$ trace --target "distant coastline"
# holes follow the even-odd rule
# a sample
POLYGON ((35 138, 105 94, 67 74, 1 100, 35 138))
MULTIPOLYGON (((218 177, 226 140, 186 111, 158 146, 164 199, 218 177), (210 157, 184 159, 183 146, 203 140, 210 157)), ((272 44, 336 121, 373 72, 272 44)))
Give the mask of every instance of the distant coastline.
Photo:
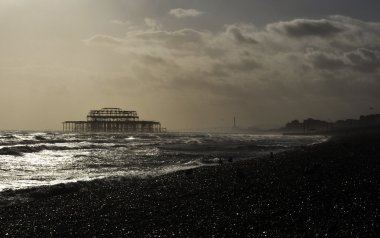
POLYGON ((360 119, 353 119, 339 120, 335 122, 329 122, 321 120, 310 118, 306 119, 301 122, 297 120, 294 120, 286 124, 285 127, 279 129, 282 133, 289 135, 293 135, 300 134, 305 135, 328 134, 332 135, 335 134, 350 133, 354 132, 365 131, 378 128, 380 127, 380 114, 372 114, 370 115, 363 115, 358 118, 360 119))

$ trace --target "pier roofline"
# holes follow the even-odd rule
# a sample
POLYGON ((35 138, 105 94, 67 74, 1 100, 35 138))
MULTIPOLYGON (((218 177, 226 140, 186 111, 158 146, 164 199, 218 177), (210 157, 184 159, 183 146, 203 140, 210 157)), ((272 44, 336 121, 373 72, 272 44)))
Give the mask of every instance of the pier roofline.
POLYGON ((123 110, 120 108, 109 107, 98 110, 92 110, 88 113, 86 121, 63 121, 63 131, 70 132, 147 132, 151 133, 156 132, 162 132, 161 123, 157 121, 139 120, 139 116, 138 116, 136 111, 129 111, 123 110))

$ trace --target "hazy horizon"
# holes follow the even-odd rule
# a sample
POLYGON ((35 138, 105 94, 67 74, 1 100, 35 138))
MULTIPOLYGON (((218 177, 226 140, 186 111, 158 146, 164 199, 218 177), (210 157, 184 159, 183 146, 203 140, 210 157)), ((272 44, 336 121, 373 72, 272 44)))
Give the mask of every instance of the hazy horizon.
POLYGON ((0 130, 61 130, 63 120, 85 120, 88 110, 106 107, 119 107, 126 110, 136 110, 141 119, 159 121, 170 130, 202 128, 231 127, 235 116, 240 127, 278 127, 293 119, 315 118, 332 121, 348 118, 357 118, 361 115, 380 113, 380 17, 378 13, 380 2, 373 0, 358 1, 352 0, 285 0, 280 2, 272 0, 233 1, 223 0, 202 1, 198 0, 117 0, 113 1, 95 0, 0 0, 0 109, 0 130))

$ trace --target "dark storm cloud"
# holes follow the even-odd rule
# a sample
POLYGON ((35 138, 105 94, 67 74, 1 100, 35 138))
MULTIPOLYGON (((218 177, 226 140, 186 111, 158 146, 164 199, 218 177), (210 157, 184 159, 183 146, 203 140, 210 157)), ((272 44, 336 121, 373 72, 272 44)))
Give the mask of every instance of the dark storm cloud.
POLYGON ((238 43, 249 44, 257 44, 258 42, 253 37, 245 35, 242 33, 241 29, 236 26, 232 25, 227 27, 227 33, 233 36, 233 37, 238 43))
MULTIPOLYGON (((222 32, 201 31, 194 29, 182 29, 173 31, 144 29, 128 32, 125 38, 120 39, 113 36, 97 35, 86 41, 90 43, 114 44, 122 52, 132 52, 143 57, 136 57, 135 60, 142 59, 161 64, 160 71, 164 62, 174 62, 187 73, 204 72, 211 77, 224 77, 232 80, 241 73, 250 74, 251 82, 267 77, 274 72, 280 72, 292 81, 296 81, 302 75, 291 75, 296 72, 300 74, 307 73, 309 78, 318 78, 323 77, 317 70, 335 71, 344 69, 350 71, 358 71, 362 73, 375 73, 379 67, 379 52, 375 50, 370 50, 380 35, 378 28, 378 23, 366 22, 342 16, 333 16, 326 19, 297 19, 285 22, 278 22, 272 23, 261 29, 249 24, 241 25, 235 24, 226 26, 222 32), (300 41, 296 38, 307 36, 320 36, 309 38, 305 41, 300 41), (333 45, 346 45, 346 47, 337 48, 333 45), (315 70, 308 69, 308 62, 315 70), (278 36, 278 32, 284 34, 278 36), (293 59, 289 60, 290 55, 293 59)), ((271 81, 280 76, 273 75, 271 81)), ((355 77, 352 73, 349 77, 355 77)))
POLYGON ((346 67, 346 65, 343 59, 332 54, 327 53, 318 51, 312 51, 307 54, 308 59, 312 62, 313 66, 319 69, 332 70, 342 69, 342 68, 346 67))
POLYGON ((219 62, 214 64, 212 71, 211 76, 217 76, 215 75, 227 77, 232 75, 234 74, 249 73, 262 67, 263 66, 256 61, 257 60, 249 59, 244 59, 236 62, 222 62, 224 63, 219 62))
POLYGON ((343 31, 343 29, 332 22, 324 19, 319 20, 302 19, 298 19, 288 22, 282 22, 270 25, 268 29, 285 34, 292 37, 305 37, 309 36, 324 37, 332 36, 343 31))
POLYGON ((226 67, 229 71, 230 70, 238 72, 248 72, 262 67, 256 60, 250 59, 245 59, 235 63, 227 64, 226 67))
POLYGON ((186 9, 178 8, 176 9, 171 9, 169 12, 169 14, 178 18, 195 17, 197 17, 203 14, 201 11, 194 9, 186 9))
POLYGON ((353 51, 342 53, 341 55, 337 55, 330 53, 318 51, 312 51, 307 54, 307 57, 317 69, 329 70, 332 71, 342 69, 361 72, 371 74, 377 71, 380 67, 380 52, 375 50, 371 50, 363 48, 359 48, 353 51))
POLYGON ((345 54, 345 57, 347 57, 354 68, 365 73, 372 73, 377 71, 380 67, 380 51, 375 51, 363 48, 360 48, 356 50, 345 54))
POLYGON ((144 65, 165 65, 171 64, 172 68, 175 65, 174 62, 171 62, 161 57, 141 54, 142 55, 136 55, 137 58, 138 56, 140 60, 143 64, 144 65))

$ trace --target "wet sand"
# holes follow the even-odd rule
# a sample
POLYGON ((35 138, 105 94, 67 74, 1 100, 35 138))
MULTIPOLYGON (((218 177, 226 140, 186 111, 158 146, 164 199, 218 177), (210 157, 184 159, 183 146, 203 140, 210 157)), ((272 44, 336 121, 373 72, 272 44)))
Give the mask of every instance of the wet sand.
POLYGON ((231 162, 225 161, 219 166, 205 167, 144 179, 119 178, 54 186, 46 188, 38 188, 3 194, 2 196, 17 197, 28 200, 10 205, 6 203, 0 204, 0 236, 19 237, 79 236, 84 237, 126 237, 284 237, 375 237, 379 235, 379 162, 380 154, 379 150, 380 133, 337 137, 325 143, 278 154, 248 161, 231 162))

